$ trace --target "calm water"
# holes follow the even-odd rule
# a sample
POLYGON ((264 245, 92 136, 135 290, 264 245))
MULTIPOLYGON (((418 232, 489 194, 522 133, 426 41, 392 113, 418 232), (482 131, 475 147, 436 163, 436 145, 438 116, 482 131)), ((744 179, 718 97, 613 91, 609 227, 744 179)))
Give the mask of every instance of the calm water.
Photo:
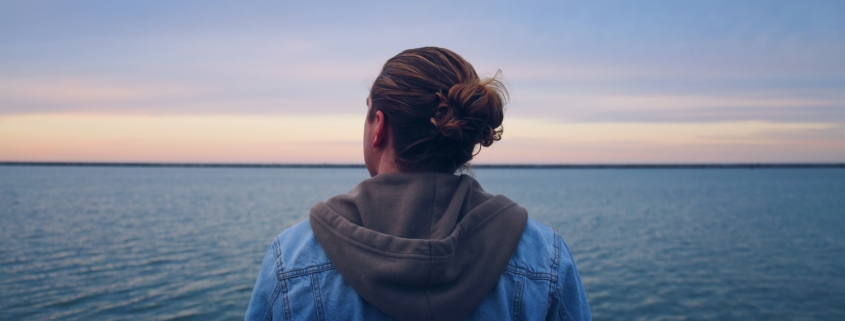
MULTIPOLYGON (((506 194, 527 208, 531 216, 557 229, 573 249, 595 320, 845 320, 845 169, 547 169, 478 169, 474 174, 488 192, 506 194)), ((242 319, 265 248, 276 234, 305 218, 314 202, 345 192, 367 176, 365 169, 137 168, 38 167, 0 166, 0 320, 62 319, 101 320, 119 319, 170 320, 242 319)))

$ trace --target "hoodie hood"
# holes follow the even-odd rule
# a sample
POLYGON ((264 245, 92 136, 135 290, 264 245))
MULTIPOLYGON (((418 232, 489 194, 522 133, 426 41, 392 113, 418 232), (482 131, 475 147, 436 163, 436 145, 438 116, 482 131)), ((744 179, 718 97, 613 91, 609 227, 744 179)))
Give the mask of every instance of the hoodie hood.
POLYGON ((487 194, 473 177, 429 172, 380 174, 362 182, 349 193, 338 195, 311 208, 310 221, 315 237, 346 282, 365 300, 389 315, 400 320, 459 320, 473 311, 496 284, 517 247, 527 222, 527 211, 504 196, 487 194))

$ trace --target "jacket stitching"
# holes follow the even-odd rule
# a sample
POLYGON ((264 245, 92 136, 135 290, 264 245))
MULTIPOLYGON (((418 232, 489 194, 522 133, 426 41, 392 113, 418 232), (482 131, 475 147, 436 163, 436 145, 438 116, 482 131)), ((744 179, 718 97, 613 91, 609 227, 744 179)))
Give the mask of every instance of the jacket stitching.
POLYGON ((272 320, 273 304, 278 297, 279 294, 281 289, 279 284, 277 283, 271 296, 271 298, 268 302, 268 308, 263 319, 266 320, 272 320))
POLYGON ((273 320, 273 304, 279 296, 279 292, 281 292, 281 287, 280 287, 278 282, 277 281, 276 286, 273 287, 273 293, 274 294, 270 295, 270 300, 267 301, 267 312, 264 312, 264 320, 273 320))
POLYGON ((557 293, 559 297, 559 300, 561 300, 561 306, 558 310, 558 314, 561 319, 564 320, 569 320, 567 313, 565 313, 565 307, 562 300, 563 299, 562 294, 562 290, 560 289, 559 288, 557 293))
POLYGON ((279 285, 280 291, 282 295, 282 302, 284 315, 286 320, 288 320, 291 318, 290 305, 288 297, 288 289, 286 281, 283 277, 282 279, 284 266, 283 262, 281 249, 280 238, 278 237, 273 241, 274 253, 276 256, 276 269, 277 277, 279 280, 279 285))
MULTIPOLYGON (((561 319, 565 320, 569 320, 569 319, 565 310, 565 305, 563 304, 562 287, 558 279, 555 283, 555 288, 556 292, 555 293, 558 297, 561 303, 559 310, 558 308, 558 313, 561 319)), ((561 249, 563 241, 562 237, 555 231, 555 239, 554 246, 555 244, 556 254, 555 259, 558 265, 559 263, 560 257, 559 253, 561 249)))
POLYGON ((281 277, 284 266, 283 267, 281 248, 280 241, 278 237, 274 240, 273 244, 273 248, 275 257, 275 263, 277 278, 282 281, 282 277, 281 277))
POLYGON ((553 230, 554 232, 553 239, 554 251, 554 255, 552 263, 552 270, 555 274, 555 277, 551 279, 549 291, 548 304, 551 308, 553 298, 556 293, 558 282, 558 271, 560 259, 560 245, 559 243, 560 237, 557 232, 553 230))
POLYGON ((514 299, 512 318, 512 320, 517 321, 519 320, 521 305, 521 298, 523 293, 523 289, 525 280, 525 275, 520 274, 517 278, 517 284, 513 287, 515 288, 514 299))
POLYGON ((291 313, 290 304, 288 296, 288 291, 287 280, 281 280, 280 283, 282 287, 282 291, 283 293, 282 297, 283 301, 283 309, 285 317, 285 320, 290 320, 291 318, 291 313))
POLYGON ((323 310, 321 294, 320 289, 318 285, 318 278, 316 273, 311 273, 310 276, 312 288, 314 296, 315 308, 318 320, 325 320, 325 313, 323 310))
POLYGON ((334 265, 331 263, 323 263, 323 264, 308 266, 307 267, 289 271, 279 273, 280 280, 292 278, 307 275, 309 274, 322 272, 330 270, 335 269, 334 265))
POLYGON ((553 281, 555 276, 549 273, 541 272, 531 272, 520 268, 513 265, 509 265, 506 267, 506 271, 516 274, 522 275, 530 279, 537 280, 548 280, 553 281))

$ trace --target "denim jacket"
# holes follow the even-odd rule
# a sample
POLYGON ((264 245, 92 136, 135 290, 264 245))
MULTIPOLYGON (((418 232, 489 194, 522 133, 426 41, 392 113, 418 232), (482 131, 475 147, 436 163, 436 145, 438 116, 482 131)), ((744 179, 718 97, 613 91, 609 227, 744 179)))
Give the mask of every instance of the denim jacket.
MULTIPOLYGON (((310 223, 306 220, 284 231, 269 246, 261 266, 246 315, 245 320, 394 320, 365 301, 347 284, 331 262, 314 236, 310 223)), ((466 320, 591 320, 589 308, 575 263, 568 247, 557 232, 530 218, 516 250, 496 285, 466 320)))

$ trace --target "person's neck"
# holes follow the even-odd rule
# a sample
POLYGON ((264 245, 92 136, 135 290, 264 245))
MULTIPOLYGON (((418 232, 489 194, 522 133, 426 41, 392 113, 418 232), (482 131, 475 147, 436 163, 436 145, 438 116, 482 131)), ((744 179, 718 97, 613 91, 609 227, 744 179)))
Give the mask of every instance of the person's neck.
POLYGON ((376 175, 400 172, 400 170, 397 166, 395 162, 395 155, 392 148, 387 148, 380 156, 376 168, 376 175))

